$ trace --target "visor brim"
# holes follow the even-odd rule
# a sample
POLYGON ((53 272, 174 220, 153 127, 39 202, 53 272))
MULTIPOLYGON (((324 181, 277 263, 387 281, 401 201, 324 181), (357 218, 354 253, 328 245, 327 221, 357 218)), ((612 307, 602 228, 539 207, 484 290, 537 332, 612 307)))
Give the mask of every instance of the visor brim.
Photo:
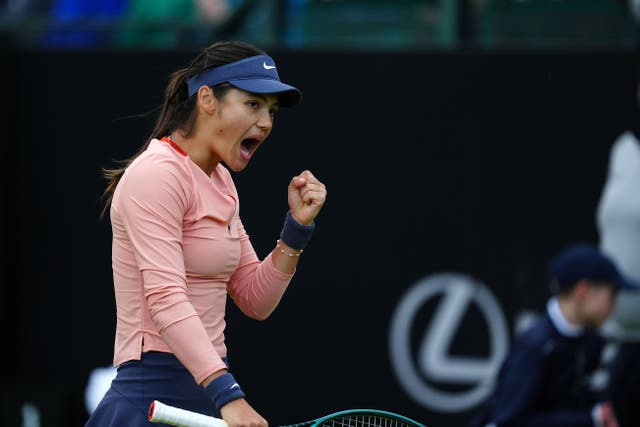
POLYGON ((279 105, 283 107, 292 107, 298 105, 301 99, 301 92, 296 88, 276 80, 264 79, 240 79, 236 80, 229 80, 228 83, 235 87, 251 93, 264 94, 279 94, 279 105))

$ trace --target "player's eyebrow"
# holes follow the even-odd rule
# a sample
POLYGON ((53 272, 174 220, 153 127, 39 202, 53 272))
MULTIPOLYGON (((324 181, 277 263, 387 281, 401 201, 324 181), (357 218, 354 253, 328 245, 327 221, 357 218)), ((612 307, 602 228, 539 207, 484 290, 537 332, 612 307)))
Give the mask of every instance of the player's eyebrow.
MULTIPOLYGON (((262 100, 266 103, 267 101, 267 99, 265 95, 251 92, 249 92, 250 96, 256 97, 261 99, 262 100)), ((279 97, 273 105, 274 106, 279 106, 279 97)))

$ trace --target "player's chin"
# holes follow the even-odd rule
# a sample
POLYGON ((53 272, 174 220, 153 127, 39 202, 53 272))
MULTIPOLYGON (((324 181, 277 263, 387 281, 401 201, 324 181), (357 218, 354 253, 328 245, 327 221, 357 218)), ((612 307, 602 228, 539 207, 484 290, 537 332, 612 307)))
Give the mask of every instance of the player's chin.
POLYGON ((592 319, 586 324, 586 328, 594 330, 598 329, 603 326, 607 319, 606 317, 600 317, 592 319))
POLYGON ((248 165, 249 161, 236 161, 238 160, 231 162, 226 162, 227 166, 234 172, 240 172, 244 170, 248 165))

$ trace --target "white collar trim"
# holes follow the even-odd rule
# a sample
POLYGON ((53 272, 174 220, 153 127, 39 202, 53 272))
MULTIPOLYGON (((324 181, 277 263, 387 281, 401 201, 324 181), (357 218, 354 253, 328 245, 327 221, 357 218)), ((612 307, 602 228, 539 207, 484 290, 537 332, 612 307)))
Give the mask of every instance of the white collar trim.
POLYGON ((549 299, 547 306, 547 311, 554 325, 559 332, 563 335, 569 337, 576 337, 582 334, 584 329, 582 326, 573 324, 568 321, 565 317, 560 309, 559 303, 556 297, 549 299))

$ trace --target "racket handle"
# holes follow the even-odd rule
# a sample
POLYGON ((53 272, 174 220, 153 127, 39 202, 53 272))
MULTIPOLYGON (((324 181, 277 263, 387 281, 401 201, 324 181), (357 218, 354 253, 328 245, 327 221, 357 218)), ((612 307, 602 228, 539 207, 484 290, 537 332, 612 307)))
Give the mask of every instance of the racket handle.
POLYGON ((148 416, 149 421, 155 423, 163 423, 178 427, 228 427, 227 423, 221 419, 175 407, 165 404, 155 399, 150 406, 148 416))

